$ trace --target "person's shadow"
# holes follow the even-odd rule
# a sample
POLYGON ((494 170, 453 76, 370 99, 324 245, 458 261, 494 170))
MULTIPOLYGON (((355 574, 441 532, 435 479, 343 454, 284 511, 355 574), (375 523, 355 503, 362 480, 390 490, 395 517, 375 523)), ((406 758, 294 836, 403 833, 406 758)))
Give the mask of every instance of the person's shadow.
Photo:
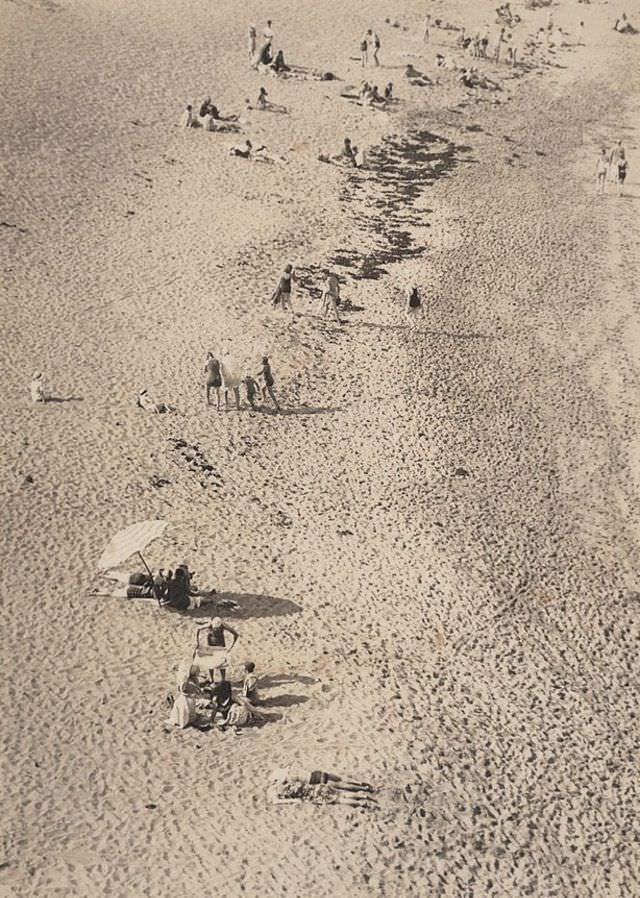
POLYGON ((258 708, 268 708, 291 707, 309 701, 309 696, 292 694, 287 693, 260 699, 258 708))
POLYGON ((57 396, 49 396, 44 404, 52 403, 56 403, 77 402, 84 401, 84 397, 72 395, 67 397, 57 396))

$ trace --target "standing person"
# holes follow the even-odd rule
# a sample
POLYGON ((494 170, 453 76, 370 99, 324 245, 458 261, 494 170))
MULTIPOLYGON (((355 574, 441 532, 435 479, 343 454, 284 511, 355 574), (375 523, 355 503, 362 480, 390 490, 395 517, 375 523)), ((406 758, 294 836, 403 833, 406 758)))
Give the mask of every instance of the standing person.
POLYGON ((623 189, 627 171, 627 161, 624 154, 618 158, 617 167, 617 182, 618 188, 617 192, 618 196, 623 196, 623 189))
POLYGON ((506 28, 502 27, 499 32, 496 42, 496 45, 494 53, 494 61, 499 64, 500 58, 501 46, 505 39, 505 29, 506 28))
POLYGON ((360 42, 361 64, 364 68, 368 63, 368 41, 366 35, 364 35, 360 42))
POLYGON ((262 367, 259 376, 261 376, 263 384, 262 391, 263 399, 266 399, 267 395, 268 394, 272 400, 277 411, 280 412, 281 410, 277 400, 273 389, 274 385, 274 380, 269 358, 265 355, 262 359, 262 367))
POLYGON ((184 129, 193 127, 195 119, 193 112, 192 105, 188 104, 182 115, 180 120, 179 127, 184 129))
POLYGON ((206 376, 205 390, 206 398, 206 402, 209 407, 210 403, 210 393, 211 389, 215 389, 217 404, 217 410, 220 411, 220 389, 222 385, 220 362, 214 356, 209 350, 206 357, 204 369, 206 376))
POLYGON ((263 32, 263 36, 265 40, 272 44, 274 37, 274 33, 272 29, 272 20, 267 20, 266 25, 263 32))
MULTIPOLYGON (((210 654, 212 662, 223 660, 222 656, 224 656, 231 651, 240 637, 239 633, 229 625, 224 623, 220 617, 213 617, 208 626, 200 627, 196 632, 196 651, 200 648, 201 642, 201 634, 206 633, 205 643, 208 649, 213 650, 212 652, 206 653, 205 657, 210 654), (227 647, 225 633, 229 633, 232 638, 231 644, 227 647)), ((214 682, 214 672, 217 668, 220 672, 221 680, 225 681, 225 667, 211 667, 209 673, 211 682, 214 682)))
POLYGON ((275 307, 280 303, 283 310, 288 309, 293 315, 293 309, 291 297, 292 293, 293 282, 295 278, 291 264, 287 264, 281 276, 278 284, 271 298, 271 304, 275 307))
POLYGON ((249 25, 248 30, 248 36, 247 45, 248 53, 250 61, 253 61, 256 51, 256 37, 257 39, 256 29, 254 25, 249 25))
POLYGON ((378 54, 381 47, 381 43, 378 34, 369 29, 368 34, 370 35, 369 40, 373 44, 373 49, 372 58, 375 66, 379 68, 380 64, 378 57, 378 54))
POLYGON ((601 194, 605 193, 606 178, 608 170, 607 152, 605 148, 603 148, 600 155, 597 160, 596 167, 597 191, 601 194))
POLYGON ((240 408, 240 385, 243 377, 238 373, 237 366, 234 361, 227 354, 221 362, 220 367, 224 389, 225 409, 228 409, 229 394, 229 390, 233 391, 236 407, 239 412, 240 408))
POLYGON ((407 286, 405 313, 410 326, 414 325, 423 312, 422 302, 418 287, 412 282, 407 286))
POLYGON ((321 300, 321 314, 325 319, 330 310, 337 322, 341 327, 342 323, 338 311, 338 304, 340 300, 340 288, 337 276, 328 272, 321 300))
POLYGON ((577 46, 584 46, 584 21, 580 20, 578 25, 577 34, 577 46))
POLYGON ((620 158, 625 159, 625 150, 620 139, 616 144, 610 152, 609 156, 610 176, 611 180, 617 183, 618 179, 618 163, 620 158))
POLYGON ((430 35, 431 15, 427 14, 424 21, 424 25, 423 42, 428 43, 430 39, 430 35))

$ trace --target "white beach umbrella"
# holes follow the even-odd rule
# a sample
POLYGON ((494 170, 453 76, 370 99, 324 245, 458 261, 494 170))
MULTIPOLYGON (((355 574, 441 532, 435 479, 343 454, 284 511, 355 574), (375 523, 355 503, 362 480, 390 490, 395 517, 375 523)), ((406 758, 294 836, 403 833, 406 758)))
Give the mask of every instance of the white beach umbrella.
POLYGON ((98 569, 105 570, 115 567, 127 560, 132 554, 139 554, 145 566, 150 573, 149 569, 141 554, 144 549, 154 540, 161 536, 165 529, 167 522, 155 519, 151 519, 133 524, 119 531, 110 541, 104 550, 98 562, 98 569))

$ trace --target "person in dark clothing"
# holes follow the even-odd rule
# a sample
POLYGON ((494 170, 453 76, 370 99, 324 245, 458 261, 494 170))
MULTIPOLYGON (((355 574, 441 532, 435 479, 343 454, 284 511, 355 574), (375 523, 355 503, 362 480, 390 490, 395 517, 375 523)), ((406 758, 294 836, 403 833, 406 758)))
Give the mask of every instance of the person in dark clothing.
POLYGON ((182 568, 177 568, 172 577, 169 571, 169 576, 166 582, 166 587, 164 603, 178 610, 185 610, 189 608, 191 604, 189 586, 189 582, 182 568))
POLYGON ((263 399, 266 399, 267 395, 268 394, 274 403, 276 411, 280 412, 280 407, 273 391, 274 381, 273 375, 271 369, 269 358, 266 356, 262 358, 262 368, 259 374, 262 378, 263 384, 262 389, 263 399))

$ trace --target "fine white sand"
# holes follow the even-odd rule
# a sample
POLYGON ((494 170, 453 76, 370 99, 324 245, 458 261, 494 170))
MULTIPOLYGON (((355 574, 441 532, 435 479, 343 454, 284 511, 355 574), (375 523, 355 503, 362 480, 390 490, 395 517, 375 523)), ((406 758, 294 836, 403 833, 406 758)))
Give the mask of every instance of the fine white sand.
MULTIPOLYGON (((617 6, 564 0, 552 8, 571 45, 583 18, 586 45, 538 55, 520 69, 480 62, 502 91, 467 91, 433 61, 441 49, 462 64, 454 33, 435 30, 424 47, 421 3, 233 3, 16 0, 2 4, 2 331, 4 399, 0 407, 3 588, 0 896, 151 898, 206 895, 364 898, 368 896, 611 898, 640 894, 637 862, 639 401, 638 260, 638 38, 612 32, 617 6), (224 617, 241 632, 231 679, 247 658, 256 661, 268 721, 240 735, 171 730, 164 701, 205 613, 174 614, 144 603, 95 596, 97 558, 118 528, 152 516, 168 520, 166 534, 146 554, 154 568, 188 561, 200 580, 240 606, 224 617), (347 774, 379 786, 379 811, 269 805, 264 792, 271 769, 287 765, 347 774), (269 354, 284 415, 206 409, 201 366, 207 349, 229 355, 248 374, 269 354), (248 69, 245 28, 269 18, 288 61, 336 73, 341 81, 279 81, 248 69), (210 95, 224 113, 239 112, 262 84, 291 114, 252 112, 240 135, 177 129, 183 105, 210 95), (388 112, 367 110, 338 96, 362 78, 357 42, 369 25, 382 37, 381 71, 366 70, 380 87, 393 80, 400 103, 388 112), (597 151, 622 138, 630 161, 626 197, 595 195, 597 151), (344 276, 343 294, 358 310, 346 311, 342 330, 315 315, 324 267, 344 276), (305 276, 293 320, 267 302, 288 261, 305 276), (317 161, 318 153, 337 153, 345 135, 369 151, 370 168, 354 173, 317 161), (427 298, 424 319, 411 330, 403 317, 401 292, 414 279, 427 298), (230 158, 228 148, 248 138, 289 161, 270 165, 230 158), (64 401, 31 406, 28 385, 36 369, 64 401), (178 408, 175 415, 149 416, 134 406, 140 388, 178 408), (430 88, 411 86, 401 77, 407 61, 440 83, 430 88)), ((496 32, 491 4, 436 1, 431 16, 496 32)), ((517 46, 546 21, 547 12, 515 3, 517 46)), ((632 0, 625 12, 640 23, 640 2, 632 0)))

